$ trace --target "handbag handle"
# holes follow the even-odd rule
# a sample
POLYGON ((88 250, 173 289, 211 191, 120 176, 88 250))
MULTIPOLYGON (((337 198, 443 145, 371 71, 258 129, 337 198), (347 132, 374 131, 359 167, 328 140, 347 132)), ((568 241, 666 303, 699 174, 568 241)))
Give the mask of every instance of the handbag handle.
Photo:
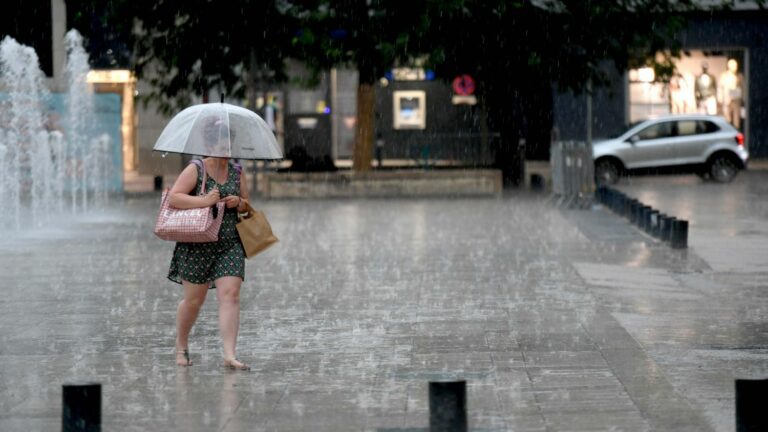
POLYGON ((245 201, 245 207, 244 211, 240 212, 238 211, 237 215, 238 217, 238 222, 240 222, 244 219, 246 219, 250 217, 255 213, 255 209, 247 202, 249 201, 245 201))
POLYGON ((198 196, 205 195, 205 190, 207 178, 207 173, 205 167, 205 165, 203 161, 198 159, 194 159, 189 163, 192 163, 201 168, 202 172, 202 183, 200 192, 198 196))

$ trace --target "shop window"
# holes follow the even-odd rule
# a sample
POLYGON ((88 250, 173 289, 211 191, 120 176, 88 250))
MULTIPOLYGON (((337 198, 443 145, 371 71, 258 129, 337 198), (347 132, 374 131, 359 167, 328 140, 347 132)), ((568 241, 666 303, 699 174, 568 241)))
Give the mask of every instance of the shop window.
MULTIPOLYGON (((724 116, 730 124, 740 130, 744 130, 744 121, 747 117, 746 89, 747 85, 744 68, 744 50, 690 50, 675 61, 675 71, 672 76, 663 80, 655 76, 646 68, 629 71, 629 87, 630 123, 669 114, 703 114, 724 116)), ((706 128, 711 126, 702 125, 706 128)))

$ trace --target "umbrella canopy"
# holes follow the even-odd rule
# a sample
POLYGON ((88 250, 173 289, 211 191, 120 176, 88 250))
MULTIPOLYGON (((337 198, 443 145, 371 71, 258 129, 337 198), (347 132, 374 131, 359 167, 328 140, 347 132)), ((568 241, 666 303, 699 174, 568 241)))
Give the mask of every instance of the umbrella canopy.
POLYGON ((255 160, 274 160, 283 158, 273 132, 263 119, 248 109, 225 103, 208 103, 188 107, 174 116, 162 132, 153 149, 155 151, 217 157, 255 160))

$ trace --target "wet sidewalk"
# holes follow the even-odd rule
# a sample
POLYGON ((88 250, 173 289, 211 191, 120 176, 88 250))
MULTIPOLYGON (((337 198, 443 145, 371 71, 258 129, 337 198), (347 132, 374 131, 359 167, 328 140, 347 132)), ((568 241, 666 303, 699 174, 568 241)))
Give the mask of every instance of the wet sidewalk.
MULTIPOLYGON (((108 210, 24 233, 6 233, 0 243, 0 258, 6 281, 0 309, 0 431, 61 430, 61 384, 96 381, 102 384, 104 431, 180 430, 191 431, 425 431, 429 423, 427 384, 430 380, 467 379, 470 430, 499 431, 624 430, 733 431, 733 378, 768 377, 768 335, 765 331, 767 242, 753 244, 760 256, 741 268, 721 266, 715 253, 701 246, 708 231, 705 219, 692 224, 691 250, 673 252, 604 210, 560 211, 542 197, 515 193, 501 198, 271 201, 260 203, 282 242, 248 263, 243 294, 238 356, 253 366, 251 373, 233 373, 222 369, 215 296, 211 293, 191 337, 192 368, 174 366, 174 319, 181 288, 165 279, 173 246, 151 235, 158 197, 135 197, 115 204, 108 210)), ((764 211, 742 229, 760 238, 768 233, 764 211)), ((666 187, 631 183, 645 191, 666 187)))

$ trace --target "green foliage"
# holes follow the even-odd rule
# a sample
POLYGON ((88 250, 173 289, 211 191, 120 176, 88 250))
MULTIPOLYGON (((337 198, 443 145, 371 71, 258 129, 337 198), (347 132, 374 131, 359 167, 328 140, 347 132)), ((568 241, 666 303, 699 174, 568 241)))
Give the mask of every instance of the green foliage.
POLYGON ((609 76, 605 73, 604 60, 612 63, 618 71, 646 65, 653 65, 662 76, 668 76, 673 56, 679 52, 673 34, 684 27, 683 13, 696 9, 693 2, 686 0, 671 2, 664 0, 550 0, 519 2, 509 2, 502 0, 459 0, 447 2, 431 2, 430 16, 437 17, 427 38, 441 46, 432 53, 431 64, 447 76, 460 72, 470 72, 482 77, 492 79, 505 74, 520 73, 556 83, 563 89, 583 91, 588 81, 596 86, 607 84, 609 76))
POLYGON ((212 1, 206 0, 112 0, 105 5, 97 0, 79 0, 67 4, 85 11, 102 8, 104 19, 116 27, 131 27, 128 36, 133 50, 133 69, 139 77, 150 84, 150 92, 140 95, 145 102, 151 100, 158 103, 162 112, 171 113, 189 105, 194 97, 207 94, 209 90, 216 89, 235 97, 244 97, 249 74, 259 80, 279 81, 285 79, 285 59, 290 56, 290 35, 295 27, 293 19, 278 7, 278 2, 271 1, 243 0, 212 1))
POLYGON ((510 89, 511 75, 517 74, 557 83, 561 88, 582 91, 588 81, 596 86, 608 82, 603 60, 611 62, 619 70, 652 64, 660 77, 669 76, 676 49, 673 34, 685 25, 681 13, 695 9, 692 0, 542 0, 532 1, 482 0, 411 0, 406 7, 383 0, 335 0, 272 1, 240 0, 214 1, 206 0, 67 0, 75 25, 85 35, 108 28, 120 38, 125 38, 133 53, 132 67, 152 88, 144 97, 158 102, 164 111, 174 111, 213 88, 234 96, 243 96, 248 77, 264 81, 285 80, 285 60, 290 57, 301 60, 316 72, 340 65, 358 69, 361 83, 372 84, 394 65, 406 65, 426 55, 429 66, 448 79, 458 73, 472 73, 478 79, 480 93, 510 89))
POLYGON ((337 66, 345 66, 355 68, 360 72, 360 83, 372 84, 396 63, 408 63, 415 56, 421 53, 418 41, 425 32, 429 23, 425 14, 428 1, 416 0, 409 2, 407 8, 401 8, 396 4, 382 0, 361 1, 357 0, 309 0, 294 4, 288 12, 299 20, 300 28, 292 40, 296 55, 316 72, 337 66))

